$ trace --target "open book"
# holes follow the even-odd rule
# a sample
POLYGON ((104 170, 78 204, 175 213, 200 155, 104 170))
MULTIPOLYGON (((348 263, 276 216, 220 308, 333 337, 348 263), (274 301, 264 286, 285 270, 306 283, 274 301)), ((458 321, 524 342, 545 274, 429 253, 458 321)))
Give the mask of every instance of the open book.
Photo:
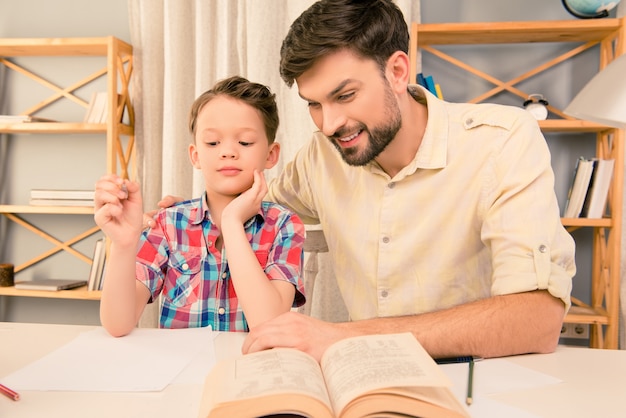
POLYGON ((411 333, 403 333, 354 337, 339 341, 327 349, 319 363, 312 357, 298 350, 286 348, 278 348, 228 359, 217 364, 206 379, 200 411, 200 418, 257 417, 271 415, 285 415, 318 418, 409 417, 470 417, 466 409, 451 392, 448 378, 418 342, 411 333))

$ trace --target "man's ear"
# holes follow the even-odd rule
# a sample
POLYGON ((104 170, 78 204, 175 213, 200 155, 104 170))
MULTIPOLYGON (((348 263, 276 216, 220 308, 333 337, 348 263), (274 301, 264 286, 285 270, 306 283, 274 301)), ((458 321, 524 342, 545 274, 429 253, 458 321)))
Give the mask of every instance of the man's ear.
POLYGON ((280 145, 275 142, 269 145, 268 155, 266 160, 265 169, 270 169, 274 167, 277 163, 279 158, 280 152, 280 145))
POLYGON ((389 82, 393 90, 399 93, 406 91, 409 81, 410 68, 408 55, 401 51, 397 51, 388 58, 386 69, 386 74, 389 82))
POLYGON ((199 164, 198 158, 197 147, 196 149, 195 143, 191 143, 188 148, 189 156, 192 166, 197 169, 201 169, 200 162, 199 164))

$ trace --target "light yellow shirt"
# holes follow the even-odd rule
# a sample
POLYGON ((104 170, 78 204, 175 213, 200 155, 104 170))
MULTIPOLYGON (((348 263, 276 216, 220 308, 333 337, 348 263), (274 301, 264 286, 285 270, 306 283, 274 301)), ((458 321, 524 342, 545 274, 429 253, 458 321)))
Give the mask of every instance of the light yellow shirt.
POLYGON ((270 186, 269 198, 290 208, 301 216, 305 223, 319 223, 325 233, 338 284, 352 320, 416 314, 442 309, 496 295, 546 289, 569 308, 572 279, 575 272, 573 239, 561 225, 548 147, 535 119, 521 108, 490 104, 456 104, 442 101, 424 91, 427 98, 429 118, 422 143, 413 161, 392 179, 374 162, 362 167, 348 166, 324 134, 317 133, 270 186))

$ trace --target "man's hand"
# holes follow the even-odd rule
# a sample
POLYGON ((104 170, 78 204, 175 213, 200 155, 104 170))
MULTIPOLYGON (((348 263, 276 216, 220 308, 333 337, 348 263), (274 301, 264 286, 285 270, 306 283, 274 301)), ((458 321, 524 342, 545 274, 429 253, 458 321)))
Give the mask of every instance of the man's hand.
POLYGON ((326 349, 336 341, 352 336, 347 327, 339 323, 329 323, 304 315, 294 312, 287 312, 252 329, 246 338, 241 350, 245 354, 277 347, 291 347, 305 352, 311 355, 319 362, 326 349))
MULTIPOLYGON (((182 197, 170 195, 165 195, 157 204, 158 208, 166 208, 184 200, 182 197)), ((150 227, 154 227, 155 225, 154 216, 159 209, 155 209, 144 213, 143 217, 142 224, 143 229, 150 227)))

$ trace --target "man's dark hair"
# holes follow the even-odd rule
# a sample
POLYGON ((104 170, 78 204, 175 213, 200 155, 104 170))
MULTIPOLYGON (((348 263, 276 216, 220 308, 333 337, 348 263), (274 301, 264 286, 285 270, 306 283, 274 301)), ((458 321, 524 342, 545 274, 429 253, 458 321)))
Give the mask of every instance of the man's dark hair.
POLYGON ((373 59, 383 71, 389 57, 398 50, 408 53, 409 41, 409 31, 401 10, 390 0, 320 0, 305 11, 293 22, 281 48, 280 73, 283 80, 291 87, 296 78, 312 67, 318 58, 341 49, 349 49, 364 58, 373 59))

